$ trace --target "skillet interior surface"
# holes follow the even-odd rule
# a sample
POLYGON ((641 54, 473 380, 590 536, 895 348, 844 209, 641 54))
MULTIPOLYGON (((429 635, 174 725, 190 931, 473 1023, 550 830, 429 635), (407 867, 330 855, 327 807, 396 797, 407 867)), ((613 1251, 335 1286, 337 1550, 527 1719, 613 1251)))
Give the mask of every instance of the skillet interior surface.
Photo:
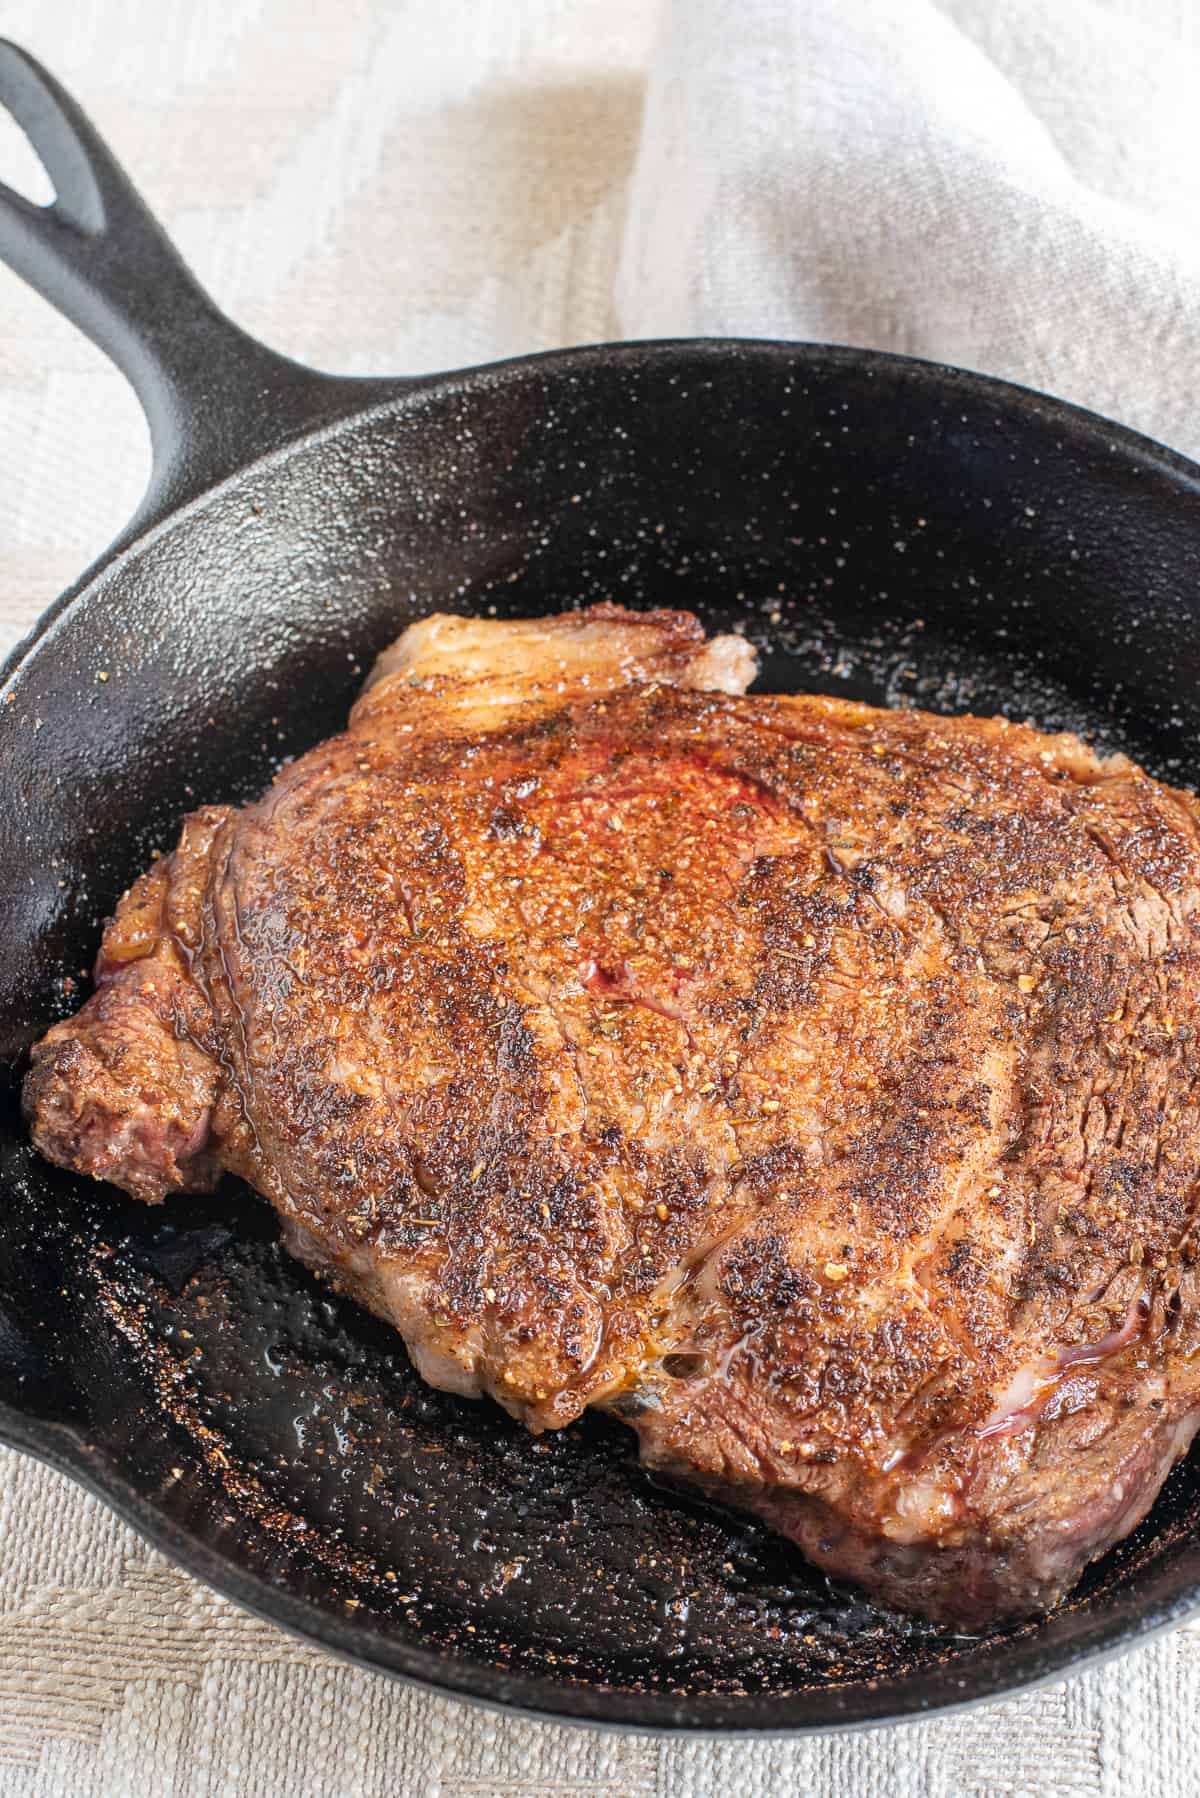
POLYGON ((417 1378, 392 1332, 323 1289, 281 1251, 270 1209, 240 1185, 152 1210, 44 1167, 28 1148, 15 1101, 24 1048, 83 995, 101 924, 122 889, 195 804, 255 796, 282 759, 338 730, 372 655, 412 618, 434 608, 522 615, 605 599, 693 607, 710 628, 742 629, 763 651, 763 690, 817 690, 947 711, 1002 712, 1130 750, 1160 777, 1200 785, 1197 470, 1156 447, 1049 400, 926 364, 799 346, 689 344, 574 352, 413 385, 391 403, 299 443, 227 483, 101 571, 12 664, 0 714, 1 1025, 7 1072, 0 1149, 0 1429, 90 1483, 177 1558, 245 1603, 371 1665, 544 1714, 647 1726, 786 1730, 879 1720, 984 1696, 1060 1671, 1186 1612, 1200 1587, 1200 1465, 1178 1469, 1150 1519, 1051 1617, 986 1638, 957 1637, 830 1586, 764 1530, 658 1489, 637 1469, 632 1435, 599 1418, 537 1441, 493 1407, 434 1393, 417 1378))

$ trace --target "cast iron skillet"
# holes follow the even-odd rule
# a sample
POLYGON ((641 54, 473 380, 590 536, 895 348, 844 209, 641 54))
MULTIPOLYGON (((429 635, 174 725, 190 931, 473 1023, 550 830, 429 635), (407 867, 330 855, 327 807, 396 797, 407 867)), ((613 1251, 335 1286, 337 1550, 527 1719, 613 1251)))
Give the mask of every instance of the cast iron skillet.
POLYGON ((432 1393, 414 1375, 394 1334, 322 1289, 281 1252, 271 1212, 242 1186, 152 1211, 48 1169, 30 1153, 16 1103, 27 1044, 80 998, 104 914, 192 805, 256 795, 280 760, 338 729, 373 653, 429 607, 525 615, 601 598, 695 607, 711 628, 742 628, 764 651, 763 686, 1025 716, 1130 749, 1159 775, 1200 784, 1200 471, 1148 441, 1053 400, 935 365, 821 345, 706 341, 584 349, 421 380, 337 380, 297 367, 241 334, 198 289, 77 107, 28 56, 0 47, 0 94, 42 155, 59 197, 48 212, 0 192, 0 256, 106 349, 135 385, 152 427, 154 475, 137 516, 112 551, 51 609, 4 669, 0 716, 0 1049, 5 1067, 0 1144, 0 1434, 98 1493, 177 1562, 254 1610, 365 1664, 459 1694, 563 1718, 670 1729, 786 1731, 883 1721, 982 1698, 1061 1673, 1189 1614, 1200 1594, 1200 1467, 1179 1469, 1148 1522, 1050 1618, 977 1640, 901 1619, 823 1581, 766 1532, 657 1489, 636 1468, 632 1436, 599 1418, 537 1442, 495 1409, 432 1393))

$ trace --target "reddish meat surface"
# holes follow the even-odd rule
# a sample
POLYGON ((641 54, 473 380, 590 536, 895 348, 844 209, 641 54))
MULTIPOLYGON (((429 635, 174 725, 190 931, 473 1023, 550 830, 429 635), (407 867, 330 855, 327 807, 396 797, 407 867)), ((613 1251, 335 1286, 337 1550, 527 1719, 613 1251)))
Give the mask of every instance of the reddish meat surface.
POLYGON ((770 1521, 829 1573, 856 1578, 883 1599, 970 1627, 1047 1605, 1143 1515, 1200 1419, 1200 1310, 1192 1226, 1200 1158, 1197 804, 1128 764, 1003 721, 890 712, 826 698, 743 697, 753 659, 737 638, 708 644, 687 615, 606 609, 519 624, 434 618, 411 628, 381 661, 345 732, 285 769, 256 806, 203 810, 123 900, 103 939, 94 997, 35 1048, 25 1096, 35 1142, 48 1157, 153 1201, 239 1173, 274 1203, 293 1249, 398 1328, 430 1382, 495 1398, 538 1431, 608 1406, 639 1432, 644 1459, 770 1521))

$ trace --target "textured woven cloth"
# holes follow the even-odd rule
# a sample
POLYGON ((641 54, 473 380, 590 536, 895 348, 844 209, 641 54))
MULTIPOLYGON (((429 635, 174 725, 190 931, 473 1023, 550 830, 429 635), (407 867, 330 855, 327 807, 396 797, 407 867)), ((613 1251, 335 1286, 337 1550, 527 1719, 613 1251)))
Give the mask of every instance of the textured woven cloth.
POLYGON ((1200 453, 1200 236, 1200 158, 1195 153, 1195 98, 1200 85, 1200 10, 1193 0, 741 0, 669 0, 651 76, 617 293, 627 335, 735 333, 849 342, 945 360, 1047 389, 1146 431, 1192 454, 1200 453))
MULTIPOLYGON (((0 0, 0 30, 30 46, 81 95, 210 289, 252 331, 300 358, 345 371, 409 372, 638 329, 806 331, 992 362, 1195 445, 1195 426, 1155 373, 1138 322, 1140 387, 1090 388, 1095 359, 1054 360, 1054 322, 1065 302, 1050 280, 1069 235, 1029 240, 1044 269, 1026 291, 1029 331, 1010 307, 1000 336, 976 335, 964 308, 953 332, 900 284, 907 253, 894 249, 884 288, 830 278, 831 241, 813 236, 819 210, 845 203, 831 167, 795 212, 795 242, 812 244, 819 268, 796 259, 767 279, 748 196, 724 260, 710 224, 721 208, 720 167, 738 172, 737 108, 704 111, 712 64, 699 26, 711 0, 681 0, 660 41, 654 0, 231 0, 199 7, 190 0, 0 0), (650 66, 658 68, 643 140, 643 103, 650 66)), ((96 1503, 31 1461, 0 1453, 0 1794, 398 1794, 402 1798, 561 1798, 588 1792, 620 1798, 749 1798, 789 1792, 848 1798, 1045 1794, 1139 1798, 1200 1790, 1200 1628, 1185 1630, 1055 1689, 920 1726, 794 1743, 663 1742, 525 1723, 443 1702, 331 1661, 243 1614, 172 1569, 96 1503)), ((0 273, 0 637, 7 644, 108 539, 135 504, 147 466, 145 435, 133 397, 96 352, 16 282, 0 273)), ((1009 21, 970 52, 994 95, 1010 78, 1022 18, 1044 75, 1037 104, 1064 106, 1043 19, 1066 20, 1074 55, 1124 32, 1142 79, 1148 5, 1057 0, 1054 9, 979 0, 973 15, 1009 21)), ((894 50, 906 10, 929 45, 944 15, 966 31, 971 7, 781 0, 762 15, 776 34, 824 24, 862 62, 845 20, 856 14, 894 50)), ((1161 152, 1180 126, 1170 205, 1194 204, 1197 162, 1179 121, 1162 117, 1197 48, 1194 0, 1152 9, 1171 73, 1146 124, 1161 152)), ((1111 60, 1098 59, 1099 114, 1111 113, 1128 185, 1111 203, 1149 214, 1149 161, 1111 60)), ((797 183, 822 173, 802 144, 805 107, 815 130, 830 91, 799 83, 793 45, 789 154, 797 183)), ((14 131, 0 138, 0 172, 26 183, 33 165, 14 131)), ((1095 304, 1086 316, 1110 365, 1121 358, 1095 304)), ((890 114, 876 127, 893 163, 904 147, 890 114)), ((915 106, 930 104, 918 59, 905 69, 915 106)), ((971 292, 969 273, 938 291, 945 308, 971 292)), ((982 278, 1006 266, 995 244, 975 262, 982 278)), ((1163 318, 1159 348, 1180 349, 1174 312, 1163 318)), ((883 243, 877 219, 863 218, 863 245, 883 243)), ((1096 144, 1078 182, 1098 183, 1096 144)), ((1195 365, 1178 386, 1191 405, 1195 365)))

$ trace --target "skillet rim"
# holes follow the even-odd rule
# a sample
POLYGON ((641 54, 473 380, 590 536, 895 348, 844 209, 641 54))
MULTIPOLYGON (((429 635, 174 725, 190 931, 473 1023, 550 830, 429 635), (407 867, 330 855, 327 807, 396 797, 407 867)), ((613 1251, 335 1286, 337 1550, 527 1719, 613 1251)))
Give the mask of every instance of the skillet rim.
MULTIPOLYGON (((547 1722, 673 1735, 792 1736, 876 1727, 964 1710, 1091 1668, 1200 1612, 1200 1575, 1184 1581, 1170 1597, 1143 1598, 1134 1571, 1114 1613, 1095 1619, 1089 1641, 1044 1642, 1037 1634, 1009 1639, 996 1666, 985 1662, 956 1675, 953 1664, 892 1678, 808 1687, 786 1696, 673 1695, 554 1680, 458 1657, 320 1609, 177 1526, 132 1486, 109 1456, 81 1430, 26 1414, 0 1401, 0 1442, 41 1460, 101 1500, 176 1565, 252 1613, 352 1663, 450 1697, 547 1722), (790 1721, 776 1714, 792 1707, 808 1712, 832 1705, 835 1714, 790 1721)), ((311 447, 434 394, 518 382, 539 371, 555 376, 676 359, 693 367, 735 357, 824 370, 848 369, 926 383, 949 399, 962 392, 1007 414, 1032 416, 1097 454, 1118 455, 1138 472, 1151 472, 1200 501, 1200 465, 1137 431, 1039 390, 923 358, 838 345, 748 337, 645 339, 549 351, 386 383, 365 377, 366 404, 355 405, 350 381, 344 410, 313 428, 300 428, 266 454, 253 455, 187 501, 146 520, 145 509, 41 615, 0 664, 0 692, 10 690, 82 599, 178 524, 204 510, 253 470, 269 471, 311 447)))
MULTIPOLYGON (((618 340, 549 350, 383 382, 377 377, 358 377, 373 397, 359 407, 349 403, 337 416, 288 435, 282 442, 222 473, 199 493, 145 521, 143 514, 154 493, 152 485, 133 519, 83 572, 46 607, 0 662, 0 693, 7 688, 69 608, 98 582, 183 520, 202 510, 253 469, 267 469, 356 425, 441 389, 450 393, 471 383, 508 381, 542 368, 566 374, 595 367, 687 356, 718 359, 751 355, 772 360, 799 359, 815 366, 865 368, 871 377, 877 371, 913 375, 980 398, 992 397, 1013 411, 1059 419, 1082 438, 1091 437, 1110 453, 1123 449, 1139 464, 1183 483, 1200 499, 1200 464, 1148 435, 1072 402, 1031 387, 929 358, 818 341, 736 337, 683 337, 618 340)), ((327 376, 327 380, 352 396, 355 377, 327 376)), ((296 373, 311 381, 311 371, 297 364, 296 373)))
MULTIPOLYGON (((0 1444, 48 1465, 102 1503, 175 1566, 252 1615, 352 1666, 491 1712, 559 1726, 671 1737, 779 1739, 880 1729, 967 1713, 999 1700, 1032 1692, 1101 1666, 1191 1619, 1200 1609, 1200 1581, 1144 1615, 1100 1626, 1095 1642, 1078 1653, 1031 1654, 1032 1669, 1011 1679, 982 1665, 956 1676, 952 1666, 891 1678, 814 1686, 776 1697, 660 1693, 562 1681, 506 1670, 408 1642, 394 1664, 367 1654, 357 1641, 362 1635, 386 1645, 389 1632, 368 1630, 320 1610, 223 1556, 172 1523, 113 1469, 99 1470, 100 1454, 72 1426, 43 1425, 44 1440, 6 1425, 7 1408, 0 1403, 0 1444), (694 1720, 680 1712, 728 1707, 761 1711, 828 1700, 848 1699, 839 1716, 794 1722, 694 1720), (915 1703, 895 1712, 874 1698, 913 1686, 915 1703), (529 1702, 506 1691, 530 1692, 529 1702), (578 1700, 573 1710, 555 1700, 578 1700)), ((1033 1636, 1003 1644, 1019 1656, 1023 1647, 1036 1651, 1040 1640, 1033 1636)))

